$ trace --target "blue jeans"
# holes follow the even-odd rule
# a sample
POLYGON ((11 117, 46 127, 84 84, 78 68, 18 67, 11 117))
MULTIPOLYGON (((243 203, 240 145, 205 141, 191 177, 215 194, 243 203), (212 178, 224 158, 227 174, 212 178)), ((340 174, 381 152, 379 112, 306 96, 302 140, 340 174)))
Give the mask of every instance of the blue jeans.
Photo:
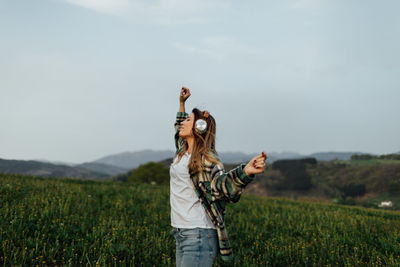
POLYGON ((172 232, 176 241, 176 266, 179 267, 201 267, 208 267, 208 266, 212 267, 218 252, 217 233, 216 229, 201 228, 197 227, 195 228, 177 228, 173 227, 172 232))

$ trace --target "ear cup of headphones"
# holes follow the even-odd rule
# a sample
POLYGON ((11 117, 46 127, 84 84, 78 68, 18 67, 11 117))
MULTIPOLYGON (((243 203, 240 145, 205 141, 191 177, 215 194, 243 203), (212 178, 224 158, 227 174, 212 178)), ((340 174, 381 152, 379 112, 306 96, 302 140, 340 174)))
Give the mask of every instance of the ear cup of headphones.
POLYGON ((206 132, 207 128, 207 123, 206 121, 202 119, 198 119, 195 123, 195 129, 197 133, 202 134, 206 132))

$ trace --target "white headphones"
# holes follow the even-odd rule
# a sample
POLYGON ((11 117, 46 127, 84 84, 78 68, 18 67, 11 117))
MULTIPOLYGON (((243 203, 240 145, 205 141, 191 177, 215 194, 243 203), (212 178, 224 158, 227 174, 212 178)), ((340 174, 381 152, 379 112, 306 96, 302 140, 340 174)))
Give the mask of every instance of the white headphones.
POLYGON ((202 134, 206 132, 207 128, 207 123, 206 121, 202 119, 198 119, 195 123, 195 129, 197 133, 202 134))
MULTIPOLYGON (((207 128, 207 122, 203 119, 198 119, 195 123, 195 129, 197 133, 202 134, 206 132, 207 128)), ((209 113, 206 109, 203 113, 203 116, 208 119, 209 113)))

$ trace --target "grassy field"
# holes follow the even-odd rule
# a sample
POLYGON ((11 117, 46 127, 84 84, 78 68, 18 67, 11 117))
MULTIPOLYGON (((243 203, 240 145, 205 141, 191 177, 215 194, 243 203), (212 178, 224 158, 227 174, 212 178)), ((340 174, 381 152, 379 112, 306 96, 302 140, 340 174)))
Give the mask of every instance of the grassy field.
MULTIPOLYGON (((0 259, 0 266, 20 265, 25 266, 59 265, 72 266, 175 266, 175 242, 171 232, 170 219, 169 186, 139 184, 135 185, 112 182, 100 182, 69 179, 55 179, 6 175, 0 175, 0 242, 1 246, 0 259)), ((233 266, 307 266, 381 266, 385 265, 400 266, 400 212, 369 209, 357 207, 296 201, 278 198, 266 198, 244 195, 240 201, 227 207, 227 216, 226 223, 233 248, 235 259, 233 266)), ((218 256, 215 266, 225 266, 218 256)))

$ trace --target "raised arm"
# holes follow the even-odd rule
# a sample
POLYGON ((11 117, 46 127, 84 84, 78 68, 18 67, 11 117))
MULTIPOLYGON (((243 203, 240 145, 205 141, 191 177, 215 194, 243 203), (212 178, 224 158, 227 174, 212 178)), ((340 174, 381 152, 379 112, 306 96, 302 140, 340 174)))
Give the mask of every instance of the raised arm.
POLYGON ((225 173, 224 167, 222 163, 216 164, 213 166, 211 174, 212 179, 211 184, 212 200, 222 200, 234 203, 239 201, 242 192, 245 187, 251 182, 255 179, 255 174, 259 173, 264 172, 265 168, 265 161, 267 157, 263 151, 261 154, 254 157, 248 164, 242 163, 235 168, 225 173))
POLYGON ((176 120, 174 124, 175 130, 175 134, 174 138, 175 140, 176 152, 178 152, 183 146, 185 141, 184 140, 184 139, 179 136, 180 123, 188 117, 188 114, 185 112, 178 111, 176 116, 176 120))
POLYGON ((176 152, 177 152, 183 147, 185 140, 179 136, 180 123, 188 117, 188 113, 185 112, 185 102, 190 95, 190 91, 187 87, 182 87, 180 94, 179 100, 180 104, 179 110, 177 113, 175 123, 174 122, 175 133, 174 137, 175 141, 176 152))

